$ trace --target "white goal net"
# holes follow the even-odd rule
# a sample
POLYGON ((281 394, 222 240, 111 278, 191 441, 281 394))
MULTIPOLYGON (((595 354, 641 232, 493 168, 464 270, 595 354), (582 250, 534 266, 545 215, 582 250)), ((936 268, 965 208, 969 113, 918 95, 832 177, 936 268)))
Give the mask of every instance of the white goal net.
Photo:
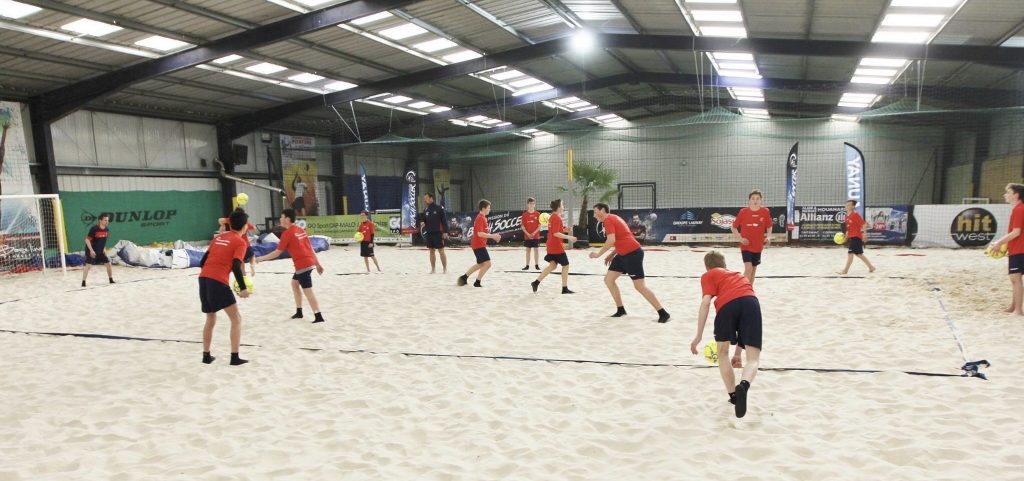
POLYGON ((0 195, 0 275, 4 275, 40 271, 46 273, 59 271, 66 274, 66 263, 67 243, 60 201, 58 195, 0 195))

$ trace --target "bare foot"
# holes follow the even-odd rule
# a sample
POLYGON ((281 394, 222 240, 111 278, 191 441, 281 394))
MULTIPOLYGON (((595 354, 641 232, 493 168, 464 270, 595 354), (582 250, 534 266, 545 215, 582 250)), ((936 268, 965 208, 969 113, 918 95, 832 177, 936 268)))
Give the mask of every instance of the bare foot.
POLYGON ((1002 311, 1009 314, 1014 312, 1014 309, 1012 305, 1010 306, 1002 311))
POLYGON ((847 275, 847 272, 845 271, 837 271, 836 273, 839 275, 843 275, 843 276, 847 275))
POLYGON ((873 268, 869 270, 869 273, 873 273, 877 270, 874 268, 873 268))

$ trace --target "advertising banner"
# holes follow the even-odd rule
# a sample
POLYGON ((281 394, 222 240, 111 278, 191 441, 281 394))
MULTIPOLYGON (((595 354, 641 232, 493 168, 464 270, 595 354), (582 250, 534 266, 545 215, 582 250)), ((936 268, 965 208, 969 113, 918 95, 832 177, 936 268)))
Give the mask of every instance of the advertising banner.
POLYGON ((868 244, 902 245, 907 243, 911 212, 911 206, 905 205, 895 205, 880 207, 866 207, 866 221, 868 229, 867 236, 868 244))
POLYGON ((418 219, 417 198, 417 178, 415 170, 409 169, 404 176, 404 193, 402 203, 401 234, 413 234, 419 231, 417 219, 418 219))
POLYGON ((845 148, 844 161, 844 166, 846 174, 846 199, 850 199, 857 200, 856 210, 866 219, 865 212, 865 179, 864 160, 863 155, 859 149, 848 143, 844 143, 845 148))
MULTIPOLYGON (((21 104, 9 102, 0 102, 0 156, 0 195, 33 194, 33 189, 23 123, 21 116, 21 104)), ((28 235, 32 238, 36 238, 39 230, 37 220, 39 214, 36 199, 8 199, 0 203, 0 252, 7 243, 3 240, 11 241, 15 235, 21 236, 28 235)))
POLYGON ((437 203, 447 211, 450 210, 451 206, 448 197, 448 193, 451 188, 450 171, 447 169, 433 169, 433 182, 437 203))
POLYGON ((367 175, 366 171, 365 166, 361 161, 359 165, 360 171, 360 178, 361 188, 363 196, 363 209, 369 212, 371 211, 371 208, 369 200, 369 192, 367 175))
MULTIPOLYGON (((905 205, 866 207, 867 240, 868 244, 902 245, 907 244, 911 214, 911 206, 905 205)), ((794 237, 802 242, 833 242, 833 238, 836 233, 845 232, 846 206, 805 206, 797 207, 797 227, 794 237)))
MULTIPOLYGON (((308 234, 330 237, 332 243, 355 243, 354 237, 360 223, 360 215, 337 215, 333 216, 311 216, 300 219, 300 226, 303 222, 308 234)), ((411 243, 411 235, 401 235, 401 219, 399 214, 375 214, 370 216, 376 228, 375 237, 375 243, 381 244, 400 243, 411 243)))
POLYGON ((317 198, 317 189, 318 171, 314 137, 285 135, 281 134, 280 139, 282 164, 283 172, 283 182, 288 207, 295 209, 297 216, 316 216, 319 212, 319 202, 317 198))
POLYGON ((917 232, 911 244, 915 247, 982 248, 998 237, 1006 233, 1011 210, 1009 204, 955 204, 953 205, 922 205, 914 206, 913 218, 917 225, 917 232))
POLYGON ((110 228, 113 241, 106 244, 112 247, 117 240, 128 240, 140 246, 155 242, 192 241, 203 241, 211 239, 218 228, 217 219, 223 216, 220 210, 220 193, 216 191, 127 191, 123 192, 61 192, 70 252, 84 249, 84 240, 90 228, 95 225, 101 213, 111 213, 110 228))
POLYGON ((793 145, 787 158, 786 167, 787 206, 786 208, 787 218, 786 227, 787 231, 792 231, 795 227, 795 214, 796 198, 797 176, 798 154, 798 142, 793 145))
MULTIPOLYGON (((701 208, 639 209, 614 210, 611 212, 623 218, 638 241, 642 243, 739 242, 731 233, 732 224, 741 207, 708 207, 701 208)), ((785 241, 786 225, 785 207, 769 207, 773 222, 772 231, 772 240, 776 242, 785 241)), ((589 218, 588 227, 589 242, 604 242, 606 238, 603 223, 597 221, 592 211, 588 211, 589 218)))
MULTIPOLYGON (((522 211, 492 211, 487 217, 490 232, 502 235, 501 243, 519 243, 523 242, 522 221, 522 211)), ((448 213, 448 235, 449 243, 456 244, 469 244, 473 234, 473 224, 479 212, 448 213)), ((541 226, 541 239, 543 243, 546 239, 547 226, 541 226)), ((493 240, 488 242, 493 244, 493 240)))

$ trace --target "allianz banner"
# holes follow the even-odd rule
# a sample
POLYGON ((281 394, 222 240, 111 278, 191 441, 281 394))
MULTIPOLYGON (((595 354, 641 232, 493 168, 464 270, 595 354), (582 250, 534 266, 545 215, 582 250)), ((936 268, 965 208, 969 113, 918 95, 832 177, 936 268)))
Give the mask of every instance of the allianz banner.
POLYGON ((113 192, 65 192, 60 194, 64 210, 69 252, 84 249, 85 238, 90 228, 96 224, 101 213, 111 213, 110 229, 112 238, 106 245, 111 248, 119 240, 128 240, 139 245, 144 245, 156 242, 191 241, 202 241, 211 239, 218 228, 217 219, 223 216, 220 210, 221 194, 216 191, 135 191, 113 192))
MULTIPOLYGON (((845 232, 846 211, 844 206, 801 206, 796 208, 796 228, 792 239, 804 242, 833 242, 834 235, 839 232, 845 232)), ((911 220, 911 206, 905 205, 866 207, 867 240, 869 244, 903 245, 907 243, 911 220)))
POLYGON ((919 205, 914 207, 914 219, 917 225, 917 233, 912 242, 912 247, 980 248, 1006 233, 1011 210, 1009 204, 956 204, 952 205, 919 205))
MULTIPOLYGON (((348 243, 355 242, 354 237, 360 223, 360 215, 336 215, 332 216, 309 216, 297 219, 297 224, 305 229, 308 234, 330 237, 332 243, 348 243)), ((372 214, 371 218, 376 228, 375 233, 375 243, 411 243, 411 236, 401 234, 401 217, 399 213, 393 214, 372 214)))
MULTIPOLYGON (((738 242, 731 233, 731 227, 741 207, 707 207, 705 208, 635 209, 612 210, 612 213, 622 217, 629 227, 635 238, 642 243, 732 242, 738 242)), ((772 238, 774 242, 785 241, 786 225, 786 207, 768 207, 772 217, 772 238)), ((589 210, 588 235, 590 242, 601 243, 606 241, 604 225, 593 217, 593 212, 589 210)))

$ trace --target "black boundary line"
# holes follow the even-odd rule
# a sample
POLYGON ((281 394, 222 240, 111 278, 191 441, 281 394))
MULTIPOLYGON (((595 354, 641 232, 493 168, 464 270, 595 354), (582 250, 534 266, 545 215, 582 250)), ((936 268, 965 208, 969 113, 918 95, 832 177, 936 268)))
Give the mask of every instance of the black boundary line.
MULTIPOLYGON (((757 276, 757 279, 803 279, 807 278, 816 279, 865 279, 870 278, 887 279, 910 280, 927 280, 919 278, 895 276, 889 276, 885 277, 877 276, 841 276, 837 275, 827 276, 799 275, 765 275, 761 276, 757 276)), ((694 275, 645 275, 645 278, 675 278, 698 279, 702 276, 694 275)), ((570 272, 569 276, 603 276, 606 274, 586 273, 578 273, 570 272)), ((535 274, 539 271, 523 271, 498 271, 503 273, 520 274, 535 274)))
MULTIPOLYGON (((588 364, 629 367, 663 367, 708 369, 717 368, 717 366, 690 364, 648 363, 575 359, 547 358, 495 355, 468 355, 436 353, 399 352, 397 354, 409 357, 423 357, 469 359, 481 359, 513 361, 588 364)), ((0 333, 63 337, 74 337, 94 339, 139 341, 146 342, 150 341, 195 344, 201 344, 200 341, 138 337, 101 334, 20 331, 0 329, 0 333)), ((822 368, 793 368, 777 367, 775 368, 762 368, 758 370, 779 372, 792 371, 803 372, 869 374, 873 373, 896 372, 912 375, 935 377, 964 377, 956 374, 922 372, 918 371, 888 371, 864 369, 822 368)), ((396 353, 381 351, 333 349, 300 347, 300 350, 315 352, 337 352, 345 354, 391 355, 396 353)), ((260 345, 242 344, 242 346, 260 348, 260 345)))

